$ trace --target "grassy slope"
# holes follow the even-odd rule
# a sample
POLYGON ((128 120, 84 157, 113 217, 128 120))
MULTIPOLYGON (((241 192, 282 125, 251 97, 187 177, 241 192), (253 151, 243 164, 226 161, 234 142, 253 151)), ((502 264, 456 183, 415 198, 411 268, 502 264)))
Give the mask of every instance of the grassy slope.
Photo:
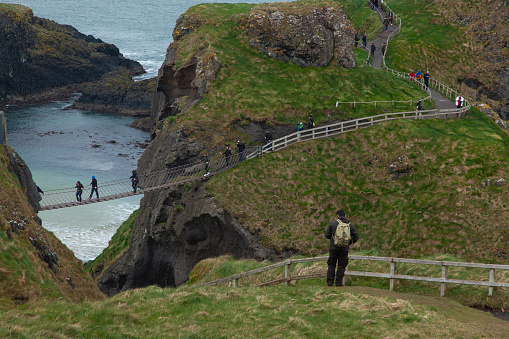
MULTIPOLYGON (((374 250, 377 254, 413 257, 447 253, 477 261, 505 263, 509 249, 509 237, 503 225, 507 222, 506 188, 479 186, 487 179, 493 180, 506 176, 508 158, 505 151, 509 138, 477 111, 472 111, 467 119, 444 121, 399 121, 352 133, 337 138, 297 145, 285 151, 249 162, 210 181, 209 190, 224 207, 238 218, 251 232, 259 235, 263 244, 281 251, 295 249, 309 255, 322 254, 327 248, 327 242, 323 237, 323 231, 338 206, 344 207, 362 235, 358 248, 374 250), (393 183, 387 166, 403 154, 409 155, 414 168, 412 174, 393 183)), ((461 41, 459 29, 446 27, 441 31, 432 30, 428 43, 433 45, 433 51, 438 51, 449 35, 461 41)), ((427 39, 428 25, 411 30, 419 33, 419 39, 402 40, 418 47, 421 39, 427 39)), ((369 83, 376 81, 381 72, 364 68, 359 71, 372 72, 369 83)), ((403 63, 407 55, 394 53, 393 62, 403 63)), ((400 13, 408 24, 409 7, 403 7, 400 13)), ((424 15, 418 22, 426 21, 426 12, 418 12, 424 15)), ((392 6, 401 5, 398 1, 392 1, 392 6)))
MULTIPOLYGON (((195 130, 197 138, 212 138, 215 145, 222 144, 225 140, 222 136, 226 135, 226 139, 238 137, 231 130, 232 123, 240 121, 257 121, 269 124, 295 124, 306 119, 309 112, 313 113, 317 123, 325 121, 329 112, 338 120, 381 113, 385 110, 409 110, 409 104, 394 108, 385 107, 354 109, 350 106, 335 107, 336 101, 413 100, 421 98, 426 95, 415 86, 365 65, 363 52, 358 51, 360 60, 357 67, 353 69, 345 69, 332 63, 326 67, 318 68, 314 67, 302 68, 290 63, 284 63, 268 57, 251 47, 244 27, 241 23, 248 17, 250 8, 254 5, 242 4, 227 5, 223 4, 202 4, 190 8, 185 14, 191 17, 200 17, 203 23, 190 34, 172 45, 177 51, 177 64, 182 65, 200 49, 211 48, 216 52, 221 62, 221 67, 210 91, 198 104, 188 111, 177 115, 176 120, 190 128, 195 130)), ((373 19, 374 13, 367 8, 358 5, 359 0, 349 5, 363 19, 356 23, 357 27, 366 27, 365 22, 373 19)))
POLYGON ((75 258, 72 252, 65 247, 55 236, 33 222, 37 217, 28 203, 26 197, 20 188, 17 180, 13 174, 7 171, 8 160, 2 146, 0 150, 0 292, 0 309, 9 308, 16 304, 31 303, 37 300, 45 300, 66 299, 74 301, 102 299, 104 297, 95 286, 90 276, 83 271, 80 261, 75 258), (60 266, 56 268, 57 274, 53 273, 41 259, 36 250, 29 241, 29 237, 36 238, 39 244, 48 246, 50 250, 57 254, 60 266), (21 223, 24 218, 28 221, 23 230, 18 230, 17 234, 11 231, 11 239, 7 234, 11 230, 10 221, 21 223), (73 290, 69 285, 66 278, 70 278, 75 287, 73 290))
POLYGON ((210 180, 208 187, 211 194, 250 231, 259 235, 263 244, 281 251, 294 249, 312 256, 327 250, 328 242, 323 237, 324 230, 337 208, 344 208, 361 235, 360 249, 378 248, 382 255, 414 257, 437 253, 449 253, 477 261, 508 262, 492 254, 509 253, 509 237, 504 226, 509 218, 507 203, 507 186, 482 188, 480 183, 488 179, 508 178, 509 157, 507 153, 509 137, 479 113, 470 113, 466 119, 455 120, 396 121, 322 141, 307 142, 241 165, 210 180), (410 157, 413 170, 410 175, 393 182, 387 167, 403 154, 410 157))
POLYGON ((333 289, 322 286, 311 286, 302 284, 289 288, 282 286, 263 288, 241 288, 235 289, 222 287, 163 289, 153 287, 128 291, 103 302, 75 304, 61 302, 53 304, 51 310, 43 306, 9 312, 0 315, 0 335, 4 337, 91 337, 95 338, 140 337, 160 338, 164 337, 259 338, 371 338, 375 337, 416 338, 503 338, 507 331, 507 323, 479 311, 472 310, 445 299, 419 297, 398 293, 379 295, 379 290, 353 288, 333 289))

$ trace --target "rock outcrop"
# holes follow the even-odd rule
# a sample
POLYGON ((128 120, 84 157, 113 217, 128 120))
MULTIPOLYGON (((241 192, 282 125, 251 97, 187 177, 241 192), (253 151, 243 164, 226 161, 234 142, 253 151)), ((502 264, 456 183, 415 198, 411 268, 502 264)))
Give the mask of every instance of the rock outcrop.
POLYGON ((129 289, 151 285, 157 285, 163 287, 174 287, 186 282, 194 265, 203 259, 228 254, 241 258, 270 259, 271 252, 256 243, 254 237, 241 226, 228 212, 217 206, 207 194, 203 182, 171 189, 162 190, 147 195, 142 199, 138 217, 133 227, 129 247, 120 258, 107 268, 97 280, 98 286, 103 293, 110 296, 129 289))
POLYGON ((296 6, 291 3, 285 3, 276 5, 272 4, 257 6, 252 9, 246 24, 248 34, 251 38, 251 45, 259 49, 269 56, 278 60, 291 61, 300 67, 318 66, 326 66, 333 58, 337 64, 347 68, 355 68, 354 39, 355 32, 353 26, 348 20, 340 5, 332 5, 329 1, 322 3, 312 3, 296 6))
POLYGON ((175 42, 170 45, 164 62, 158 73, 158 79, 156 85, 156 90, 152 99, 152 103, 151 118, 153 122, 153 127, 150 136, 155 137, 156 130, 162 128, 162 123, 167 117, 175 115, 191 107, 204 97, 202 96, 209 91, 211 84, 215 79, 215 75, 220 67, 220 62, 218 57, 213 49, 207 48, 199 51, 189 60, 178 68, 176 59, 177 51, 174 46, 182 36, 178 34, 174 33, 175 42))
POLYGON ((30 204, 36 213, 40 210, 40 205, 41 197, 36 185, 32 177, 31 171, 21 157, 13 150, 7 151, 7 156, 9 160, 9 164, 8 168, 11 173, 15 174, 21 187, 23 191, 26 195, 30 204))
POLYGON ((150 116, 150 107, 151 97, 155 83, 155 78, 138 81, 133 80, 130 73, 127 69, 123 68, 108 73, 97 81, 84 84, 80 87, 81 96, 73 103, 72 108, 101 112, 126 115, 145 116, 150 116))
POLYGON ((0 10, 0 94, 3 98, 6 94, 10 97, 24 96, 71 84, 97 80, 106 73, 122 67, 128 70, 132 76, 145 72, 138 62, 124 58, 116 46, 104 42, 89 35, 84 35, 71 26, 58 24, 50 20, 34 17, 32 11, 27 7, 16 5, 8 5, 0 10))

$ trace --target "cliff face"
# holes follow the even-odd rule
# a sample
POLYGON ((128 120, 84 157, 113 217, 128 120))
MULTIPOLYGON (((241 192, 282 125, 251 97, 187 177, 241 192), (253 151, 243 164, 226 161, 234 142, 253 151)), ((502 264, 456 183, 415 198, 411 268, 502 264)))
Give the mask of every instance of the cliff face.
POLYGON ((238 258, 255 258, 261 260, 270 258, 270 252, 254 242, 254 237, 241 226, 232 216, 222 209, 217 207, 213 200, 206 194, 204 182, 148 194, 142 199, 138 217, 134 224, 128 250, 98 278, 97 283, 102 292, 110 296, 129 289, 151 285, 158 285, 162 287, 174 287, 186 282, 193 267, 202 259, 228 254, 238 258))
POLYGON ((31 172, 27 165, 15 151, 10 150, 6 153, 9 160, 9 164, 8 168, 11 173, 15 174, 22 189, 25 193, 27 197, 30 204, 36 213, 40 210, 39 202, 41 201, 41 197, 36 185, 33 180, 31 172))
POLYGON ((143 67, 137 62, 126 59, 120 54, 118 48, 113 45, 104 42, 89 35, 84 35, 71 26, 58 24, 46 19, 35 17, 30 9, 16 4, 9 7, 0 9, 0 79, 0 94, 12 96, 22 96, 42 92, 49 89, 70 84, 96 80, 105 74, 121 67, 128 69, 131 75, 144 73, 143 67))

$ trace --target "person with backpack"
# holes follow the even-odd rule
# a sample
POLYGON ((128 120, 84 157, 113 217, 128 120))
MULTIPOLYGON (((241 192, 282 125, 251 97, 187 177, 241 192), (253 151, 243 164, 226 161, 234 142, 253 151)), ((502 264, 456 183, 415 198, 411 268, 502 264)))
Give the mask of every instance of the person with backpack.
POLYGON ((98 189, 98 185, 97 180, 93 174, 91 184, 90 184, 92 187, 91 192, 89 198, 90 199, 91 199, 94 192, 95 191, 97 199, 99 199, 98 189))
POLYGON ((81 203, 82 201, 82 195, 84 187, 82 183, 79 181, 78 180, 75 186, 76 190, 76 201, 81 203))
POLYGON ((325 237, 330 240, 329 257, 327 262, 328 266, 327 277, 327 286, 333 286, 334 282, 337 287, 343 286, 343 279, 346 268, 348 264, 348 257, 349 245, 356 243, 359 238, 359 236, 356 230, 346 217, 346 214, 344 210, 338 210, 336 213, 337 219, 330 222, 325 232, 325 237), (336 264, 338 268, 336 273, 336 264))

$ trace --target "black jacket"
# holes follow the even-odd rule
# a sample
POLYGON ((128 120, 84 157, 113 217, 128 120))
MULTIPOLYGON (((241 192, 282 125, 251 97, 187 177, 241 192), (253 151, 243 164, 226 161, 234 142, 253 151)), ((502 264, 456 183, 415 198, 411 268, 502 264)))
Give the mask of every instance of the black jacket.
POLYGON ((238 151, 239 153, 244 151, 245 149, 245 144, 242 142, 238 143, 237 144, 238 151))
MULTIPOLYGON (((337 220, 332 220, 326 229, 325 233, 325 237, 330 240, 330 249, 344 249, 348 252, 349 247, 339 247, 335 245, 334 246, 334 242, 333 235, 335 234, 338 224, 337 220)), ((350 244, 353 244, 357 242, 359 238, 359 236, 355 228, 349 221, 349 220, 344 217, 339 218, 342 222, 346 223, 350 223, 351 238, 350 244)))

